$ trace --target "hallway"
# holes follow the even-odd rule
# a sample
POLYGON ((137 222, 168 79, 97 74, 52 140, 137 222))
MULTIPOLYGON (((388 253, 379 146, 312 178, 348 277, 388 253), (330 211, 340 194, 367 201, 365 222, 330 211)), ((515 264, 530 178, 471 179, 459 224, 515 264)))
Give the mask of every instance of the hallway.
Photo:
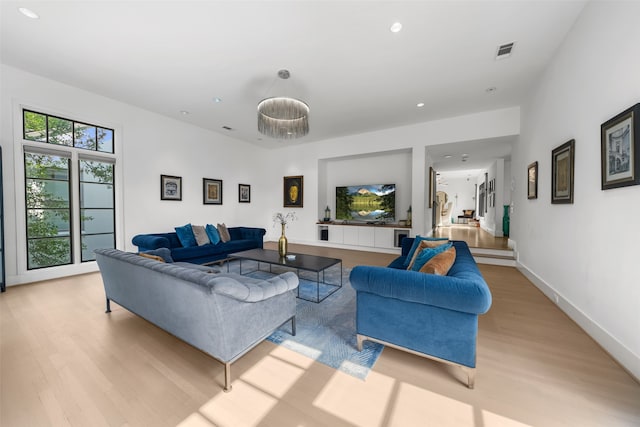
POLYGON ((433 237, 446 237, 452 240, 465 240, 470 248, 497 249, 508 250, 508 237, 495 237, 479 227, 465 224, 451 224, 453 225, 437 227, 433 237))

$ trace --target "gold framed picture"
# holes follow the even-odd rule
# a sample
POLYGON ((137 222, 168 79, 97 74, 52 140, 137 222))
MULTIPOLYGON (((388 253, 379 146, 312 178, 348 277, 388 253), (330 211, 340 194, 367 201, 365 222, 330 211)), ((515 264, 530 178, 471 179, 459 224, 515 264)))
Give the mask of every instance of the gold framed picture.
POLYGON ((283 195, 283 207, 303 207, 303 176, 284 176, 283 195))

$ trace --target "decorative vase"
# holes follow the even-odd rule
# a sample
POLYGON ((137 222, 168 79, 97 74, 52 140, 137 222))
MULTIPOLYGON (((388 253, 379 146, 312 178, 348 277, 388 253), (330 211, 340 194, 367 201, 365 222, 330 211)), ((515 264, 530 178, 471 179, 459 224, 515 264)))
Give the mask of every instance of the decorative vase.
POLYGON ((287 239, 285 235, 285 230, 286 224, 283 223, 281 224, 282 228, 282 232, 278 242, 278 249, 279 255, 280 257, 284 257, 287 253, 287 243, 288 245, 287 239))

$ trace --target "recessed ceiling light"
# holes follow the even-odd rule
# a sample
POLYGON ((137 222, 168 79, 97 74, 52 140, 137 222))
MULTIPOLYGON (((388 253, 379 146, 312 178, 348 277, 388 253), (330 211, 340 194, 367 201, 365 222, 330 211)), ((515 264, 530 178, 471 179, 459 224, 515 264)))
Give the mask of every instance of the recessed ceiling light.
POLYGON ((222 102, 222 98, 218 97, 214 97, 213 100, 215 103, 219 103, 222 102))
POLYGON ((444 158, 447 159, 452 158, 452 155, 444 155, 444 158))
POLYGON ((185 115, 189 115, 189 112, 185 110, 182 110, 181 109, 180 114, 185 115))
POLYGON ((417 104, 418 109, 419 108, 424 107, 425 103, 421 102, 417 104))
POLYGON ((395 23, 391 25, 390 30, 391 32, 396 33, 400 32, 402 29, 402 24, 398 22, 395 22, 395 23))
POLYGON ((32 19, 38 19, 39 17, 40 16, 33 11, 29 9, 24 7, 17 8, 23 15, 32 19))

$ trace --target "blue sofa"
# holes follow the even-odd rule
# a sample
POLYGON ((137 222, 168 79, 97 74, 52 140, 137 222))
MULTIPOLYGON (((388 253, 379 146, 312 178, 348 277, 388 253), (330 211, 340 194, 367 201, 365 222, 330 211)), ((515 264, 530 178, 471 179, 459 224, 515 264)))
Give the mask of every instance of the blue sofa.
POLYGON ((441 276, 406 270, 403 265, 413 243, 414 238, 404 238, 401 255, 387 267, 357 266, 350 273, 350 281, 357 294, 356 326, 358 347, 361 351, 363 340, 369 340, 425 357, 460 367, 466 372, 468 388, 474 387, 476 359, 476 343, 478 327, 478 316, 488 311, 492 301, 491 293, 476 264, 466 243, 462 241, 452 241, 456 251, 456 259, 446 276, 441 276))
POLYGON ((210 243, 201 246, 183 247, 178 237, 176 232, 149 234, 141 234, 137 235, 132 239, 132 243, 137 246, 139 252, 149 251, 161 248, 169 248, 171 252, 171 256, 175 262, 188 262, 198 264, 210 263, 228 258, 228 254, 258 248, 263 248, 263 237, 266 233, 266 230, 262 228, 242 227, 228 227, 231 240, 225 243, 221 242, 214 245, 210 243))

